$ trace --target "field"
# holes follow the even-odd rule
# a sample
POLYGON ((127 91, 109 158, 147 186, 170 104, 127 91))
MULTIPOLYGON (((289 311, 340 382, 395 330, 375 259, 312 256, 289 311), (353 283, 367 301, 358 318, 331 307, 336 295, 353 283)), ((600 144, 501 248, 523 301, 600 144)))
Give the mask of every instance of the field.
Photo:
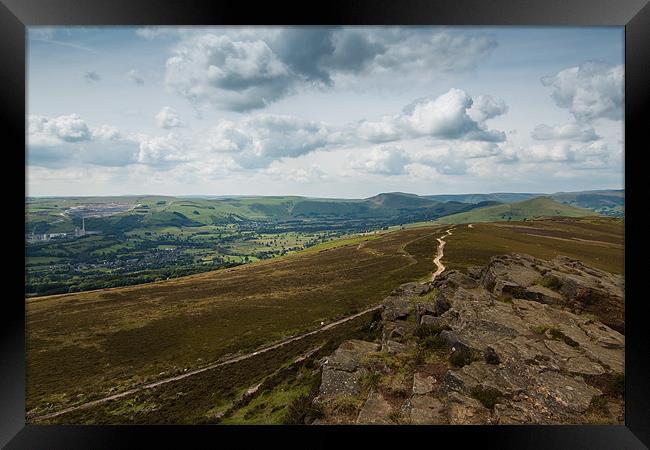
POLYGON ((480 205, 452 202, 444 203, 414 195, 394 193, 380 195, 366 199, 323 199, 285 196, 275 197, 184 198, 143 196, 94 198, 50 198, 28 199, 26 220, 28 233, 26 290, 28 296, 49 295, 147 283, 282 256, 336 239, 360 234, 422 220, 429 221, 443 215, 475 208, 480 205), (80 233, 83 217, 86 231, 93 234, 80 233))
POLYGON ((440 228, 424 227, 387 233, 378 238, 370 236, 365 240, 343 241, 343 246, 313 250, 227 269, 144 285, 27 299, 27 410, 40 414, 62 407, 115 393, 146 382, 196 368, 224 357, 246 351, 353 313, 378 302, 399 284, 425 277, 433 270, 432 256, 435 252, 440 228))

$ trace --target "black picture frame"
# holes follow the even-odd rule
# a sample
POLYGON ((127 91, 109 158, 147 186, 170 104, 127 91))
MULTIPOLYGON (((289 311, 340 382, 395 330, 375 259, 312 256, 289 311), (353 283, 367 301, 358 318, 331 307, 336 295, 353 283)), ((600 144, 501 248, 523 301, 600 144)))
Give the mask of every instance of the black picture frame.
POLYGON ((10 224, 5 244, 7 266, 4 272, 3 325, 0 329, 0 444, 9 448, 117 448, 138 446, 189 447, 200 438, 217 446, 226 437, 250 438, 252 434, 287 444, 288 439, 278 434, 290 431, 290 442, 310 447, 315 441, 307 436, 313 433, 361 434, 362 439, 383 440, 391 436, 415 446, 418 439, 436 446, 447 440, 454 445, 471 441, 492 448, 536 448, 635 449, 650 446, 650 350, 643 304, 643 265, 634 263, 641 260, 645 239, 641 229, 644 223, 641 213, 644 189, 642 152, 647 151, 646 119, 650 103, 650 4, 644 0, 482 0, 340 0, 301 4, 266 2, 255 5, 230 0, 217 2, 165 0, 0 0, 0 111, 4 134, 3 146, 7 172, 16 177, 11 181, 4 175, 5 192, 12 198, 5 207, 6 222, 10 224), (16 168, 25 161, 25 34, 26 26, 39 25, 209 25, 230 24, 253 25, 343 24, 350 25, 416 25, 625 26, 625 188, 626 204, 625 232, 626 292, 626 397, 624 426, 525 426, 347 427, 71 426, 25 424, 25 341, 24 266, 19 261, 24 255, 24 224, 19 217, 25 213, 25 174, 16 168))

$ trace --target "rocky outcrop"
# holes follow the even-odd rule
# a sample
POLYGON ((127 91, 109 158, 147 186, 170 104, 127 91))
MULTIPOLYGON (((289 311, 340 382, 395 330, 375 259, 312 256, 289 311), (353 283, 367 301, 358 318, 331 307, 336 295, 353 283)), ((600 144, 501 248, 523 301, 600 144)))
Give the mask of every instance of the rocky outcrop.
POLYGON ((379 345, 375 343, 356 340, 345 341, 331 356, 324 358, 321 362, 322 374, 320 392, 317 401, 323 403, 343 397, 356 396, 361 392, 361 385, 360 380, 368 371, 360 364, 365 356, 380 349, 379 345))
POLYGON ((317 402, 345 397, 357 399, 356 423, 469 424, 501 424, 534 423, 542 424, 583 423, 595 414, 594 404, 611 404, 606 415, 611 423, 622 423, 616 412, 622 410, 623 399, 601 382, 621 375, 624 369, 624 336, 607 324, 622 328, 623 296, 623 279, 563 257, 544 261, 525 255, 513 254, 495 257, 483 268, 472 268, 467 274, 456 271, 443 272, 433 283, 410 283, 395 290, 384 302, 382 344, 346 341, 322 364, 322 381, 317 402), (614 316, 598 320, 605 311, 614 316))
POLYGON ((576 313, 589 313, 597 317, 602 323, 622 333, 624 332, 624 280, 622 276, 610 273, 584 265, 581 261, 560 256, 548 262, 523 254, 509 254, 493 258, 482 272, 480 282, 484 288, 498 296, 508 296, 514 298, 523 298, 555 306, 562 306, 576 313))

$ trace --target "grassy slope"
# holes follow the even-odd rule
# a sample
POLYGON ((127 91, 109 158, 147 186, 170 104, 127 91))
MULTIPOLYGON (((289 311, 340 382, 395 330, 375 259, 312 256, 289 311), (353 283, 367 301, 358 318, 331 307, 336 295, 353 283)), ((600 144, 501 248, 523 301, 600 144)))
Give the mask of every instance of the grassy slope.
POLYGON ((448 269, 459 269, 486 264, 492 256, 512 252, 524 253, 544 259, 551 259, 559 255, 563 255, 578 259, 589 265, 614 273, 624 273, 624 223, 622 219, 600 217, 566 218, 561 217, 533 221, 501 223, 474 223, 471 228, 465 225, 456 226, 452 235, 447 238, 444 261, 448 269))
POLYGON ((485 207, 466 212, 455 214, 438 219, 437 222, 441 223, 450 224, 505 221, 510 220, 514 221, 542 217, 562 216, 563 217, 578 217, 594 215, 593 211, 587 210, 556 202, 547 197, 539 197, 532 199, 519 202, 485 207))
POLYGON ((229 269, 144 285, 30 299, 27 303, 27 410, 46 403, 64 404, 107 394, 111 388, 120 390, 142 382, 197 366, 318 326, 321 322, 348 315, 382 299, 397 285, 420 278, 432 271, 437 231, 431 227, 385 233, 381 238, 325 250, 307 252, 229 269))

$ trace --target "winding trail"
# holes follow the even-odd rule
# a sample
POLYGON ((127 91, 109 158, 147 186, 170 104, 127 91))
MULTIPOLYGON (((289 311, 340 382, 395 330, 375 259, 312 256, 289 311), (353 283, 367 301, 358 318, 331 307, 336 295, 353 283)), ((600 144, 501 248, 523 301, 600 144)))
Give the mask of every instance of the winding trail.
POLYGON ((43 415, 30 417, 29 412, 27 415, 31 422, 36 422, 51 419, 70 412, 89 408, 109 401, 119 399, 141 391, 153 388, 189 377, 223 366, 239 362, 253 357, 279 348, 285 345, 328 330, 367 314, 383 308, 383 304, 379 304, 352 315, 327 324, 315 330, 294 336, 259 349, 254 352, 213 363, 209 365, 171 377, 163 379, 127 390, 112 395, 65 408, 58 411, 43 415))
MULTIPOLYGON (((384 304, 379 304, 352 315, 324 325, 317 329, 285 339, 247 354, 216 362, 200 368, 133 388, 108 396, 68 407, 51 413, 38 416, 28 413, 27 416, 32 423, 51 419, 67 413, 90 408, 106 402, 126 397, 135 393, 187 378, 216 368, 242 361, 279 348, 290 343, 318 334, 348 322, 369 313, 382 309, 384 304)), ((436 256, 433 261, 438 268, 432 275, 432 281, 446 269, 441 262, 444 252, 445 238, 453 233, 450 227, 445 235, 436 239, 439 243, 436 256)))
POLYGON ((445 270, 445 266, 442 264, 441 260, 444 255, 444 247, 446 243, 444 239, 452 234, 452 228, 447 230, 445 235, 440 238, 436 238, 439 244, 436 256, 433 261, 437 268, 437 269, 432 275, 431 281, 433 281, 445 270))

